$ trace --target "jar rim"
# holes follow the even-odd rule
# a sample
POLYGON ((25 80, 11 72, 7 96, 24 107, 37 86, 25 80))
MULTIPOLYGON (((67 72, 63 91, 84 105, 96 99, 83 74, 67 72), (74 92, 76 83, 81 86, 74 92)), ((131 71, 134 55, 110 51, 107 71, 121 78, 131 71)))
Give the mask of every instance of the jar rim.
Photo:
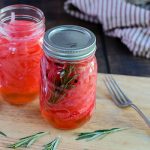
MULTIPOLYGON (((38 14, 40 18, 36 20, 35 24, 31 24, 27 26, 29 26, 31 30, 28 31, 30 31, 34 30, 34 29, 39 27, 40 25, 45 23, 45 17, 43 11, 40 9, 31 5, 21 4, 17 4, 13 5, 10 5, 5 7, 1 9, 0 10, 0 25, 4 26, 5 25, 7 24, 3 21, 2 20, 1 18, 5 15, 3 14, 7 12, 7 11, 21 9, 25 9, 32 10, 36 12, 38 12, 38 14)), ((10 21, 10 17, 11 17, 10 15, 9 19, 10 21)), ((24 25, 19 25, 22 26, 24 25)))

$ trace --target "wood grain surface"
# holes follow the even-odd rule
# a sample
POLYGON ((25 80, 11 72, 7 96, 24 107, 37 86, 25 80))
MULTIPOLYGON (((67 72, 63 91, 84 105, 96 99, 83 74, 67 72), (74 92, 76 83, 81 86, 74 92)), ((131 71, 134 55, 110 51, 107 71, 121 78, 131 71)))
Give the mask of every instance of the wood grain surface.
MULTIPOLYGON (((1 100, 0 103, 0 131, 2 131, 8 135, 8 137, 4 137, 0 136, 0 150, 6 150, 9 148, 6 148, 8 144, 13 143, 19 138, 30 135, 37 132, 44 131, 50 131, 50 134, 40 139, 40 141, 35 143, 30 149, 33 150, 42 150, 42 145, 45 144, 57 136, 61 136, 61 141, 59 145, 58 150, 149 150, 150 146, 150 131, 143 121, 135 111, 131 108, 121 109, 115 106, 112 101, 101 79, 105 76, 103 74, 99 74, 98 78, 97 91, 97 103, 95 112, 91 120, 79 129, 68 131, 64 131, 55 129, 41 117, 38 103, 38 99, 32 103, 28 104, 24 106, 13 106, 6 103, 1 100), (75 133, 87 131, 93 131, 99 129, 104 129, 113 128, 118 126, 119 128, 126 127, 130 129, 119 132, 111 134, 101 140, 96 140, 88 142, 84 141, 75 141, 76 136, 75 133)), ((120 86, 126 94, 146 115, 150 117, 150 78, 145 78, 124 76, 120 76, 114 75, 115 78, 120 86)))

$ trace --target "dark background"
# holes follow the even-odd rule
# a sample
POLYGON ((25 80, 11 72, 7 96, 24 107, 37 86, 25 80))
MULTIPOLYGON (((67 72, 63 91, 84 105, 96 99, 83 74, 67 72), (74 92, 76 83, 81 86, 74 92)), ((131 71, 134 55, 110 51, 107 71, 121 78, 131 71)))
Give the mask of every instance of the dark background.
POLYGON ((146 58, 134 57, 129 51, 127 47, 121 43, 119 39, 112 38, 107 36, 103 33, 102 27, 100 24, 98 25, 83 21, 80 20, 70 16, 64 12, 63 5, 65 1, 66 0, 0 0, 0 8, 13 4, 21 3, 24 4, 28 4, 33 5, 39 8, 44 12, 46 19, 46 25, 47 29, 58 25, 67 24, 73 24, 83 26, 93 31, 95 34, 97 38, 97 50, 96 55, 98 63, 98 71, 104 73, 122 74, 127 75, 145 76, 149 76, 150 78, 150 60, 144 59, 146 58))

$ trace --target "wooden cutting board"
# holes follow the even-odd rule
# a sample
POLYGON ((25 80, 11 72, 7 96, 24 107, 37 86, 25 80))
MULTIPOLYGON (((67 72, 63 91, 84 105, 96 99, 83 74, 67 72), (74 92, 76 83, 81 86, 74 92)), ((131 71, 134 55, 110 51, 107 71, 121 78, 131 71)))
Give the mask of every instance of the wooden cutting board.
MULTIPOLYGON (((0 101, 0 131, 2 131, 8 135, 8 138, 0 137, 0 150, 7 150, 6 146, 11 143, 15 142, 19 138, 33 134, 37 132, 44 131, 50 131, 50 135, 45 136, 38 142, 33 145, 30 149, 33 150, 42 150, 42 145, 45 144, 57 136, 61 136, 61 141, 59 145, 58 150, 150 150, 150 130, 136 112, 131 108, 121 109, 115 106, 112 101, 102 81, 103 75, 99 74, 98 78, 97 93, 97 103, 95 113, 90 121, 80 128, 75 130, 67 131, 58 130, 53 128, 41 117, 39 109, 38 100, 32 103, 28 104, 24 106, 16 107, 0 101), (119 132, 111 134, 101 140, 96 140, 88 142, 84 141, 75 141, 76 136, 74 133, 82 132, 87 131, 93 131, 99 129, 104 129, 113 128, 116 127, 130 127, 130 129, 119 132)), ((142 111, 150 118, 150 78, 145 78, 113 75, 120 86, 128 96, 142 111)))

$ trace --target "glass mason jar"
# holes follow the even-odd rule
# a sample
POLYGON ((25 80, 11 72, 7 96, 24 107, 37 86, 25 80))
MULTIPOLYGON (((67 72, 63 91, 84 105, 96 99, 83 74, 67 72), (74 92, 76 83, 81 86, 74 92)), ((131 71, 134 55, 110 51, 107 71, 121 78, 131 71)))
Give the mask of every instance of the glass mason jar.
POLYGON ((93 112, 95 106, 96 94, 97 67, 96 56, 95 58, 96 43, 96 39, 93 33, 87 29, 82 27, 69 25, 64 25, 53 28, 47 31, 45 35, 43 45, 44 55, 41 61, 41 85, 40 104, 42 116, 51 123, 54 127, 62 129, 71 129, 76 128, 80 126, 88 120, 89 120, 93 112))
POLYGON ((42 40, 45 30, 45 20, 43 12, 37 8, 32 6, 27 5, 23 5, 17 4, 19 5, 12 5, 4 8, 0 10, 0 93, 3 99, 8 102, 12 104, 23 104, 35 99, 39 92, 40 86, 39 88, 40 72, 40 60, 43 53, 41 48, 42 40))

